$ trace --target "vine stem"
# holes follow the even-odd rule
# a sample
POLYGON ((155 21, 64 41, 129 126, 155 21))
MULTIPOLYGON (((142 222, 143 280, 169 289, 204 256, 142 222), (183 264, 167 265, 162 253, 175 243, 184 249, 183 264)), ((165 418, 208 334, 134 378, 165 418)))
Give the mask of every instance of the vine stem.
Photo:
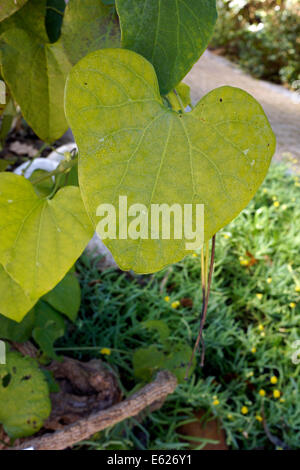
POLYGON ((207 313, 208 304, 210 292, 212 277, 214 265, 215 253, 215 244, 216 234, 212 238, 212 243, 210 265, 209 269, 208 278, 206 277, 208 262, 208 243, 206 249, 206 255, 204 261, 204 249, 202 248, 201 258, 202 270, 202 294, 203 292, 201 318, 199 331, 189 363, 187 369, 185 379, 187 381, 189 373, 191 367, 198 347, 200 342, 202 347, 201 356, 201 362, 200 364, 202 368, 204 364, 205 354, 205 345, 203 337, 203 329, 205 324, 207 313))

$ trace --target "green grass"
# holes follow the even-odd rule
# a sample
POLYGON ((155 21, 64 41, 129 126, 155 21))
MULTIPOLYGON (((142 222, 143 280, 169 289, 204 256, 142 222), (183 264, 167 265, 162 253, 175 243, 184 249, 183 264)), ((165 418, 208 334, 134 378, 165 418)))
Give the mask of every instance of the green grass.
MULTIPOLYGON (((284 165, 273 165, 264 184, 254 199, 238 218, 217 235, 215 270, 204 335, 206 346, 205 366, 201 369, 198 362, 190 381, 179 385, 160 410, 151 414, 141 423, 129 419, 81 444, 93 449, 183 449, 188 445, 181 441, 177 429, 183 422, 192 418, 194 410, 202 409, 219 418, 226 433, 228 445, 234 449, 273 449, 280 446, 279 441, 293 449, 299 448, 300 419, 299 380, 300 365, 292 363, 293 342, 300 338, 300 249, 300 186, 298 180, 289 173, 284 165), (268 438, 260 421, 255 418, 264 414, 270 433, 280 440, 274 444, 268 438), (275 375, 278 379, 277 385, 270 383, 270 378, 275 375), (280 391, 280 398, 272 397, 275 389, 280 391), (265 398, 259 395, 260 388, 266 390, 265 398), (242 407, 247 407, 248 413, 242 414, 242 407)), ((70 348, 68 353, 85 360, 100 356, 118 375, 125 396, 135 388, 141 386, 141 382, 134 374, 132 361, 135 350, 155 345, 159 351, 165 347, 157 332, 143 327, 144 320, 162 320, 170 329, 169 348, 185 345, 192 347, 198 332, 201 302, 200 281, 200 256, 189 256, 183 261, 151 276, 137 276, 115 270, 99 273, 97 263, 83 256, 76 265, 82 288, 82 306, 75 326, 70 326, 65 336, 56 346, 70 348), (172 308, 171 303, 184 298, 192 299, 192 306, 172 308), (100 352, 103 347, 111 349, 111 355, 104 355, 100 352)), ((151 368, 154 373, 157 365, 153 363, 151 368)))

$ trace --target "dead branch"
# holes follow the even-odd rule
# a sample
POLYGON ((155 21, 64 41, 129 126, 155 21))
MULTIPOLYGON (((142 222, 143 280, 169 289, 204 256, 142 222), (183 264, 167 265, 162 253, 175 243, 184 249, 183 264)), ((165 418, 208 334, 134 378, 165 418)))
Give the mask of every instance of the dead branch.
POLYGON ((21 450, 25 448, 32 448, 35 450, 62 450, 75 444, 80 441, 88 438, 95 433, 114 425, 123 420, 137 415, 155 403, 164 399, 175 390, 177 383, 176 379, 169 371, 160 371, 154 381, 147 385, 127 399, 105 410, 100 411, 65 427, 61 430, 28 440, 17 447, 10 448, 10 450, 21 450))

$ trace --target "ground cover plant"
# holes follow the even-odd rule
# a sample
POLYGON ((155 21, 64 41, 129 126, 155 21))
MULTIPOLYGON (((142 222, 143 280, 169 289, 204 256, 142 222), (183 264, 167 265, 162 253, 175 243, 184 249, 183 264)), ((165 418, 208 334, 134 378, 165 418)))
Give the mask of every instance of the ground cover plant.
MULTIPOLYGON (((206 359, 204 369, 197 367, 189 383, 183 381, 168 399, 162 409, 152 414, 142 423, 130 419, 82 444, 92 449, 182 449, 190 445, 183 441, 179 428, 185 422, 193 419, 195 410, 204 409, 208 420, 217 416, 225 432, 229 449, 262 449, 299 448, 299 366, 297 341, 299 337, 300 293, 299 223, 299 178, 289 174, 285 165, 273 165, 266 180, 254 199, 238 218, 218 234, 215 271, 205 331, 206 359), (269 435, 264 430, 264 421, 268 427, 269 435)), ((158 353, 168 353, 168 346, 173 350, 179 344, 192 347, 197 331, 201 297, 199 293, 200 273, 199 253, 195 253, 183 261, 153 276, 132 277, 114 270, 98 273, 97 264, 84 257, 79 260, 77 268, 82 288, 82 304, 76 326, 68 329, 65 336, 56 344, 61 354, 66 347, 68 352, 78 358, 102 357, 117 373, 127 394, 162 366, 158 353), (138 362, 141 349, 148 360, 147 370, 142 372, 138 362), (163 336, 168 328, 168 344, 163 336)), ((200 449, 207 443, 194 437, 200 449)))

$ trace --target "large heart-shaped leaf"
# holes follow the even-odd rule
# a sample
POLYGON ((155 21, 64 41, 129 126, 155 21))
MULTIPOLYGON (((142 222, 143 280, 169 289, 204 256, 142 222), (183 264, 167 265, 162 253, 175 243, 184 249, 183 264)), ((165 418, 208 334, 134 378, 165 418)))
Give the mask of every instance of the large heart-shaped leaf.
MULTIPOLYGON (((84 201, 89 214, 95 225, 100 221, 95 212, 100 204, 114 204, 117 216, 117 236, 119 232, 119 215, 124 225, 124 211, 119 212, 119 196, 127 196, 128 209, 132 204, 143 204, 149 214, 151 204, 179 204, 181 208, 185 204, 204 204, 205 218, 204 235, 207 240, 236 216, 249 202, 264 179, 275 148, 275 137, 263 110, 257 101, 243 90, 230 87, 221 87, 207 94, 190 113, 176 112, 166 107, 160 95, 156 76, 152 65, 141 56, 133 52, 119 49, 108 49, 89 54, 71 70, 66 87, 66 114, 79 148, 79 179, 84 201)), ((132 269, 139 273, 153 272, 181 259, 187 254, 186 248, 187 236, 180 239, 163 239, 160 226, 159 239, 151 239, 149 223, 148 239, 104 239, 120 267, 125 270, 132 269)))
MULTIPOLYGON (((24 291, 27 298, 31 301, 36 300, 55 286, 69 270, 81 253, 91 237, 93 232, 81 199, 79 188, 71 186, 65 187, 59 190, 53 199, 39 198, 36 194, 31 183, 23 177, 8 173, 0 173, 0 261, 9 275, 24 291)), ((10 318, 20 321, 25 312, 18 310, 18 306, 11 297, 11 310, 15 311, 15 315, 9 314, 10 318)), ((2 314, 7 315, 7 311, 1 310, 2 314)), ((29 304, 27 311, 31 308, 29 304)))
POLYGON ((119 45, 119 28, 110 7, 104 6, 100 1, 88 0, 70 0, 66 8, 60 39, 52 45, 49 41, 45 27, 46 0, 30 0, 21 10, 1 24, 0 28, 1 40, 0 47, 2 68, 4 79, 8 84, 14 98, 20 106, 26 120, 41 139, 47 142, 51 142, 57 139, 67 130, 68 126, 64 114, 64 89, 66 77, 73 64, 89 52, 105 47, 119 45))
POLYGON ((14 438, 28 436, 38 431, 50 414, 51 409, 51 405, 48 386, 43 373, 39 369, 36 361, 28 357, 22 357, 18 352, 7 352, 6 365, 1 365, 0 370, 0 421, 8 435, 14 438))
POLYGON ((14 13, 24 5, 28 1, 26 0, 1 0, 0 9, 0 21, 2 21, 14 13))
POLYGON ((166 94, 176 86, 188 72, 205 50, 211 38, 217 17, 216 0, 116 0, 116 5, 120 20, 122 35, 122 47, 130 49, 142 55, 154 65, 158 77, 161 93, 166 94))

